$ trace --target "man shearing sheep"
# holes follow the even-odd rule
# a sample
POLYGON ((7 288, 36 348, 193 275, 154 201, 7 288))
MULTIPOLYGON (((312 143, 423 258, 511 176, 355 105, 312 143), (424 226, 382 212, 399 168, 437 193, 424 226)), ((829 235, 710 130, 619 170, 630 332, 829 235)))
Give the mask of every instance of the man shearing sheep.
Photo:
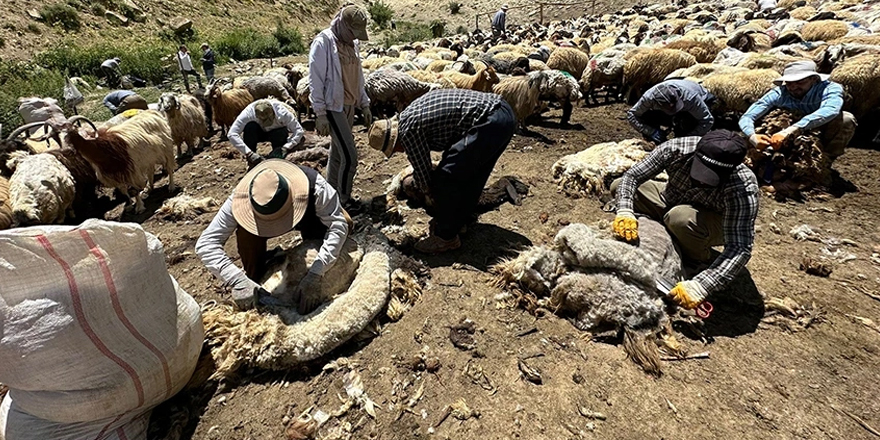
POLYGON ((679 282, 670 293, 676 302, 687 309, 696 308, 705 300, 706 296, 723 288, 742 270, 750 259, 755 235, 755 223, 758 211, 759 189, 756 176, 743 162, 747 149, 746 141, 740 134, 725 130, 714 130, 701 137, 681 137, 665 142, 652 151, 648 157, 635 165, 619 179, 612 183, 612 192, 617 194, 618 210, 612 225, 614 236, 629 242, 638 240, 638 222, 636 212, 665 224, 679 246, 684 263, 693 267, 711 263, 708 267, 695 275, 692 279, 679 282), (666 183, 650 180, 665 170, 669 177, 666 183), (712 246, 724 245, 724 251, 713 260, 712 246))
POLYGON ((484 187, 498 159, 512 138, 517 124, 513 110, 499 95, 462 89, 444 89, 431 91, 415 100, 395 118, 377 121, 371 127, 368 134, 370 146, 389 157, 395 152, 405 152, 414 169, 413 179, 433 214, 431 235, 415 244, 416 251, 433 254, 460 248, 459 232, 472 216, 484 187), (442 151, 442 159, 435 169, 432 165, 430 151, 442 151))
POLYGON ((645 138, 659 144, 666 141, 669 132, 662 127, 668 127, 674 132, 675 137, 694 136, 703 136, 713 127, 714 119, 710 109, 714 96, 696 82, 682 79, 672 79, 660 83, 650 88, 627 113, 627 118, 632 127, 642 134, 645 138))
POLYGON ((301 142, 304 136, 304 132, 295 115, 282 102, 272 99, 262 99, 249 104, 239 115, 229 129, 228 138, 233 147, 242 153, 246 159, 250 168, 265 160, 257 151, 258 142, 271 142, 273 148, 268 158, 283 158, 297 145, 301 142))
POLYGON ((246 174, 197 241, 195 249, 201 260, 214 275, 232 288, 232 298, 240 309, 252 308, 261 298, 270 294, 256 282, 266 271, 268 239, 280 236, 292 230, 298 230, 304 239, 323 238, 323 243, 314 262, 295 290, 276 300, 286 304, 296 305, 300 314, 310 313, 319 305, 318 288, 326 271, 335 263, 350 230, 350 219, 341 206, 336 192, 315 170, 278 159, 270 159, 259 164, 246 174), (237 267, 222 248, 233 232, 236 236, 237 246, 244 270, 237 267))
POLYGON ((771 146, 777 151, 800 133, 816 128, 821 128, 821 144, 827 157, 832 162, 842 154, 855 133, 857 126, 855 118, 850 112, 842 111, 844 90, 841 85, 828 80, 828 75, 817 73, 814 61, 797 61, 787 64, 782 76, 773 81, 776 86, 753 104, 739 120, 739 126, 752 143, 759 151, 771 146), (798 111, 804 115, 801 119, 787 128, 771 135, 760 135, 755 133, 755 122, 775 108, 781 108, 798 111))

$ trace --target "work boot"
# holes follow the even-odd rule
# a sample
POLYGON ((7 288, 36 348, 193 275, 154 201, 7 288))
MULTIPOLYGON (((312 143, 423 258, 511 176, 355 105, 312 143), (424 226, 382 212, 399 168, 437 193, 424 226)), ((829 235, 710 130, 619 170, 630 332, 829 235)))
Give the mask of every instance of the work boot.
POLYGON ((456 249, 460 247, 461 243, 458 235, 448 241, 436 235, 432 235, 421 240, 415 244, 414 248, 416 251, 428 254, 437 254, 456 249))

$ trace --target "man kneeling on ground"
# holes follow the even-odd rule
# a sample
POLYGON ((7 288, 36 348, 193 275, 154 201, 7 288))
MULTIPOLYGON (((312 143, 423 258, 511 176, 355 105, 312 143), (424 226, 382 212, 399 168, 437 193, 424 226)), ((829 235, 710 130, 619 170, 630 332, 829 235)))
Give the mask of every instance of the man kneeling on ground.
POLYGON ((252 308, 261 297, 270 295, 255 281, 265 274, 268 239, 280 236, 292 230, 298 230, 304 239, 323 238, 323 243, 313 264, 294 292, 288 292, 287 297, 279 298, 282 303, 297 304, 300 315, 310 313, 319 305, 317 295, 323 275, 335 263, 351 228, 351 220, 341 206, 336 192, 315 170, 278 159, 263 161, 246 174, 196 243, 196 253, 211 272, 226 284, 231 286, 233 299, 240 309, 252 308), (244 270, 237 267, 223 249, 224 244, 234 232, 236 236, 237 246, 244 270))
POLYGON ((618 210, 612 227, 615 237, 634 243, 638 238, 638 221, 635 216, 637 212, 663 222, 674 238, 686 265, 695 266, 712 263, 689 280, 679 282, 670 293, 676 302, 687 309, 693 309, 700 305, 710 293, 721 290, 744 268, 751 256, 755 233, 754 228, 757 215, 759 190, 756 177, 743 163, 747 149, 746 141, 741 135, 727 130, 714 130, 701 137, 688 137, 676 138, 660 145, 645 159, 635 165, 619 179, 612 183, 612 192, 617 194, 618 210), (650 180, 665 170, 669 177, 667 184, 650 180), (724 245, 724 252, 712 260, 712 246, 724 245))
POLYGON ((272 149, 269 158, 283 158, 297 145, 303 140, 304 132, 295 115, 282 102, 272 99, 261 99, 250 104, 241 112, 229 129, 228 138, 233 147, 242 153, 245 157, 249 167, 253 167, 265 159, 257 153, 257 146, 259 142, 271 141, 272 149))

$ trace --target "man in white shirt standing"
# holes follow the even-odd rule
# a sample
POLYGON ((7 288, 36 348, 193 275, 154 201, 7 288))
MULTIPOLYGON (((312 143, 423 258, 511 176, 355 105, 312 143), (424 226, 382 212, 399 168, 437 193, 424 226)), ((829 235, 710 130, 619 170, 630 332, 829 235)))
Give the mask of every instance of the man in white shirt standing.
POLYGON ((348 217, 341 206, 336 192, 315 170, 278 159, 263 161, 246 174, 196 243, 196 252, 209 271, 232 288, 232 297, 239 310, 254 307, 261 296, 270 295, 257 282, 266 269, 268 239, 280 236, 292 230, 298 230, 304 239, 323 238, 323 243, 314 262, 295 290, 286 297, 276 299, 283 303, 296 305, 300 314, 308 314, 319 305, 319 288, 323 276, 336 261, 351 228, 348 217), (236 266, 224 250, 224 244, 234 232, 236 236, 237 246, 244 270, 236 266))
POLYGON ((189 92, 189 88, 187 78, 188 75, 196 76, 198 87, 202 88, 201 78, 198 72, 194 69, 188 49, 185 45, 181 45, 177 55, 180 69, 187 87, 187 91, 189 92))
POLYGON ((283 158, 297 145, 303 140, 304 131, 293 113, 281 102, 273 99, 261 99, 250 104, 241 112, 229 129, 228 138, 233 147, 242 153, 248 162, 249 167, 253 167, 265 159, 256 152, 258 142, 271 142, 273 148, 268 158, 283 158))

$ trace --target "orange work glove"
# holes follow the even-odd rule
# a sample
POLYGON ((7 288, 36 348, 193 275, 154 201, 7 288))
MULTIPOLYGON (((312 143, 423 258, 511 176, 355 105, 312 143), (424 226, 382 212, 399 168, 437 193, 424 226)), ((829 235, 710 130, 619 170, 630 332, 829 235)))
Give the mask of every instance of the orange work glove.
POLYGON ((628 211, 619 211, 612 224, 612 228, 614 236, 627 242, 635 242, 638 238, 638 221, 632 212, 628 211))
POLYGON ((682 307, 686 309, 693 309, 700 305, 705 300, 706 292, 705 290, 698 282, 691 280, 679 282, 670 293, 671 298, 682 307))
POLYGON ((774 134, 770 139, 770 144, 775 150, 779 150, 784 145, 786 141, 791 135, 795 135, 799 131, 798 127, 792 125, 774 134))

